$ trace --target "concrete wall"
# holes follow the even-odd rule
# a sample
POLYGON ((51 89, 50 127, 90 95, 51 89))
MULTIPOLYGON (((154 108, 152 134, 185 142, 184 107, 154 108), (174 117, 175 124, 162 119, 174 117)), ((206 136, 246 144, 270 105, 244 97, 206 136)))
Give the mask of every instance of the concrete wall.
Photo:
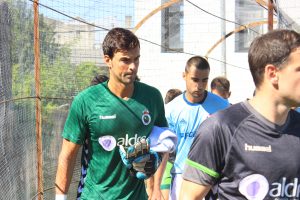
MULTIPOLYGON (((212 0, 208 1, 190 0, 195 6, 184 0, 184 52, 187 54, 179 53, 161 53, 161 47, 147 42, 141 41, 141 63, 139 73, 142 81, 154 86, 158 88, 164 96, 168 89, 173 88, 185 89, 185 84, 182 78, 182 74, 187 59, 191 57, 188 53, 204 56, 207 52, 222 36, 221 24, 223 20, 214 16, 221 17, 221 0, 212 0), (215 16, 209 15, 208 12, 215 16)), ((230 81, 232 94, 230 100, 233 104, 251 97, 255 88, 252 79, 248 65, 247 56, 249 54, 235 51, 235 33, 226 39, 226 45, 223 49, 226 49, 226 57, 222 56, 222 47, 223 43, 217 46, 209 55, 209 62, 211 66, 210 81, 216 76, 224 75, 224 66, 227 77, 230 81)), ((161 44, 161 11, 153 16, 140 27, 136 33, 139 37, 148 40, 157 44, 161 44)), ((277 0, 281 11, 290 26, 285 28, 294 29, 300 31, 300 0, 277 0)), ((135 22, 136 24, 149 13, 162 4, 161 0, 140 0, 135 2, 135 22)), ((231 22, 236 22, 235 15, 235 0, 225 0, 225 19, 230 20, 225 22, 226 29, 225 33, 229 33, 239 26, 231 22)), ((251 22, 267 20, 267 11, 257 4, 257 9, 263 9, 263 15, 261 19, 257 19, 251 20, 251 22)), ((267 25, 260 26, 263 33, 267 33, 267 25)), ((274 15, 274 29, 278 27, 277 24, 278 19, 274 15)))
MULTIPOLYGON (((220 17, 221 0, 199 1, 195 0, 191 3, 198 5, 199 9, 184 0, 184 53, 161 53, 161 47, 141 40, 141 60, 139 74, 141 81, 157 87, 161 92, 164 97, 168 89, 173 88, 185 89, 185 83, 182 78, 182 74, 187 60, 192 54, 204 56, 211 47, 222 37, 221 32, 221 19, 212 16, 201 10, 202 9, 220 17)), ((225 62, 227 62, 226 69, 227 78, 231 81, 232 94, 230 101, 234 103, 245 99, 252 96, 254 87, 247 62, 247 53, 234 53, 234 36, 230 36, 226 41, 226 58, 225 62)), ((153 16, 136 31, 137 37, 161 44, 161 11, 153 16)), ((142 1, 137 1, 135 5, 135 21, 137 23, 153 10, 161 5, 161 0, 155 0, 149 1, 146 0, 142 1)), ((221 61, 220 63, 222 50, 220 45, 212 51, 208 59, 211 66, 210 82, 215 76, 224 75, 222 68, 224 65, 221 61)), ((226 4, 225 18, 234 21, 235 0, 228 0, 226 4)), ((236 24, 226 22, 226 32, 234 30, 236 24)))

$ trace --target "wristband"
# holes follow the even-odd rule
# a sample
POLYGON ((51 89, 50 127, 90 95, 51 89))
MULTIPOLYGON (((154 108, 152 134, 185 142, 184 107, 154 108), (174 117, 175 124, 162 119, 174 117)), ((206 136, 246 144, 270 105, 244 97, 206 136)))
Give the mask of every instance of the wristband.
POLYGON ((65 194, 56 194, 55 196, 55 200, 67 200, 67 195, 65 194))

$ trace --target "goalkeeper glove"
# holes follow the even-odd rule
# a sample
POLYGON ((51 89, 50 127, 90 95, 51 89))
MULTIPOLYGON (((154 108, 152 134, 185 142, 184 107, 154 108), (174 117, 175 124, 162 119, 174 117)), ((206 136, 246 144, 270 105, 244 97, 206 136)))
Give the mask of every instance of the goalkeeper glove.
POLYGON ((121 145, 119 149, 120 155, 122 160, 124 164, 130 172, 130 175, 134 176, 139 179, 146 179, 150 177, 155 173, 161 162, 161 156, 157 153, 154 151, 150 150, 150 140, 148 139, 142 139, 134 145, 127 147, 126 149, 121 145))

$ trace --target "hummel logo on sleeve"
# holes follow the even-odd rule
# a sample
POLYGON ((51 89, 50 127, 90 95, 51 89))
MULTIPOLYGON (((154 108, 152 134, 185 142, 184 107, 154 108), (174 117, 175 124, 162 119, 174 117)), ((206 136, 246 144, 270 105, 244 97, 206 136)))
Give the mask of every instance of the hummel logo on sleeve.
POLYGON ((248 145, 246 142, 245 144, 245 151, 260 152, 272 152, 272 150, 271 145, 267 146, 260 146, 248 145))
POLYGON ((110 119, 116 119, 116 114, 112 115, 106 115, 108 116, 101 115, 100 114, 99 119, 105 120, 110 119))

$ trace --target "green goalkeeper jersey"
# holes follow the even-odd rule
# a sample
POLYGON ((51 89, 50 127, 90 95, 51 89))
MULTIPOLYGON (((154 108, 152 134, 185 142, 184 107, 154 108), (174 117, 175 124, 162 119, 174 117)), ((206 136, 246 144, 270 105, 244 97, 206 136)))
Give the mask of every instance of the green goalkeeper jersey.
POLYGON ((130 99, 124 100, 116 96, 110 92, 107 86, 107 82, 89 87, 77 95, 74 100, 70 109, 63 133, 63 138, 77 144, 83 144, 85 140, 88 140, 88 167, 81 198, 90 200, 95 199, 139 199, 137 200, 147 199, 147 195, 145 189, 144 181, 131 176, 122 161, 119 154, 119 145, 129 146, 134 144, 142 138, 146 138, 150 133, 154 125, 161 127, 167 127, 167 122, 165 118, 163 99, 159 91, 152 87, 140 82, 135 82, 134 93, 130 99))

